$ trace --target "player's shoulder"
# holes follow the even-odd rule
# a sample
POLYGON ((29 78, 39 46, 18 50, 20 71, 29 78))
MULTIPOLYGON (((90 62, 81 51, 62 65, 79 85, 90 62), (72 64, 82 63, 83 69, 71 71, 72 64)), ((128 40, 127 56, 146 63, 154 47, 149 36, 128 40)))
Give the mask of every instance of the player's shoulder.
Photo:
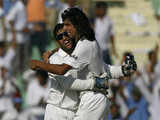
POLYGON ((91 49, 91 50, 99 48, 98 47, 98 42, 96 40, 92 41, 85 39, 83 44, 86 49, 91 49))
POLYGON ((75 51, 78 52, 82 53, 83 51, 86 52, 93 50, 92 49, 92 47, 93 45, 95 43, 86 39, 82 39, 84 40, 79 40, 79 41, 76 46, 75 51))
POLYGON ((82 57, 87 57, 91 56, 94 51, 95 53, 95 48, 98 48, 96 47, 97 45, 96 41, 90 41, 86 39, 82 39, 84 40, 79 40, 79 42, 78 42, 76 47, 73 53, 71 54, 73 55, 81 57, 84 56, 82 57))
POLYGON ((90 48, 90 47, 95 45, 96 44, 96 40, 92 41, 91 41, 87 39, 82 39, 84 40, 80 40, 80 44, 85 48, 90 48))
POLYGON ((53 63, 50 61, 53 61, 58 58, 59 58, 60 54, 59 56, 59 48, 56 52, 55 50, 54 52, 49 58, 50 63, 53 63))
POLYGON ((49 57, 56 56, 59 54, 60 49, 58 48, 53 50, 52 51, 52 55, 49 57))

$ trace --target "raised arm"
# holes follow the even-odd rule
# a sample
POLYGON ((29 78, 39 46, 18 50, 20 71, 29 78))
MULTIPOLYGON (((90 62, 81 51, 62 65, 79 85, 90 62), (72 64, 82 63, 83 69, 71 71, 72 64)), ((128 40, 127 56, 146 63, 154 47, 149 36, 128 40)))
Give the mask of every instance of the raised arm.
POLYGON ((137 69, 137 64, 135 60, 133 55, 131 54, 129 55, 125 58, 125 61, 122 66, 112 66, 105 64, 104 67, 106 72, 110 74, 110 77, 114 79, 115 77, 117 79, 118 78, 126 76, 129 76, 134 73, 137 69))

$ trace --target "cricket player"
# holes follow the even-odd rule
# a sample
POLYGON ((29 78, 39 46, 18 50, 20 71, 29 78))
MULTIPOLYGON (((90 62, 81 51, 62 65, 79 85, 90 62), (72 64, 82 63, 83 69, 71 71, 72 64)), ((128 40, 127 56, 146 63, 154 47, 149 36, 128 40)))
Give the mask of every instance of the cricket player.
MULTIPOLYGON (((86 16, 82 11, 77 8, 70 8, 66 10, 65 10, 63 14, 62 15, 62 19, 64 23, 64 30, 68 32, 71 38, 74 38, 77 43, 76 47, 72 53, 72 54, 76 59, 75 61, 78 63, 72 65, 73 68, 79 68, 78 74, 78 78, 87 78, 89 74, 87 73, 91 72, 96 74, 99 75, 104 74, 102 73, 107 72, 108 76, 113 77, 119 77, 125 75, 130 74, 130 72, 136 70, 136 63, 132 57, 131 58, 133 59, 129 61, 127 60, 130 64, 120 67, 122 66, 116 67, 109 67, 104 65, 104 64, 99 46, 96 41, 94 32, 91 27, 87 17, 86 16), (79 63, 78 67, 76 64, 79 63), (129 71, 127 70, 129 67, 129 71)), ((81 101, 79 105, 78 111, 76 113, 74 120, 90 120, 88 119, 97 120, 105 120, 106 118, 106 110, 107 104, 106 97, 102 94, 97 92, 89 91, 84 91, 86 92, 81 92, 80 97, 81 101)))
MULTIPOLYGON (((64 76, 60 75, 56 75, 52 74, 56 71, 51 71, 50 67, 47 66, 49 65, 53 68, 56 69, 56 65, 54 64, 59 64, 61 67, 63 64, 63 62, 71 60, 70 59, 69 55, 75 46, 74 43, 72 43, 71 39, 68 39, 67 34, 63 32, 62 28, 63 26, 62 24, 58 24, 55 28, 56 34, 58 34, 56 38, 58 41, 61 47, 61 48, 50 57, 50 62, 51 64, 44 64, 44 63, 40 61, 32 60, 30 64, 30 67, 34 70, 37 68, 43 69, 47 71, 50 71, 51 85, 50 93, 49 95, 48 104, 46 110, 45 116, 45 120, 73 120, 75 116, 75 113, 78 107, 79 101, 79 93, 78 91, 88 90, 92 90, 96 87, 100 87, 100 85, 102 85, 103 81, 106 81, 105 78, 98 79, 98 77, 94 78, 96 79, 90 78, 86 79, 88 80, 73 79, 74 75, 77 79, 76 73, 77 74, 74 70, 69 70, 64 76), (66 41, 70 42, 70 46, 68 47, 66 46, 65 48, 64 42, 66 41), (95 85, 97 81, 97 80, 101 80, 102 82, 98 83, 98 86, 95 85), (62 44, 61 42, 62 40, 62 44)), ((55 74, 63 74, 59 72, 58 72, 55 74)))
MULTIPOLYGON (((130 73, 135 70, 134 68, 136 64, 134 60, 135 59, 129 60, 128 64, 127 64, 121 67, 110 67, 104 67, 104 66, 99 49, 99 47, 94 37, 94 33, 89 24, 88 19, 82 11, 77 8, 73 8, 66 10, 63 15, 62 13, 62 18, 64 21, 64 29, 68 32, 70 37, 75 40, 76 44, 76 46, 74 50, 69 57, 70 57, 70 59, 66 61, 64 65, 60 65, 63 66, 62 72, 63 71, 67 71, 71 69, 76 70, 76 76, 77 78, 88 79, 90 75, 90 73, 95 73, 96 75, 100 75, 107 71, 107 75, 113 77, 123 75, 130 73), (83 28, 86 27, 86 29, 83 28), (103 69, 106 68, 108 69, 103 69)), ((74 118, 74 120, 86 120, 90 119, 97 120, 104 120, 107 118, 105 117, 107 101, 105 100, 108 98, 101 93, 97 92, 85 91, 86 92, 81 92, 80 98, 80 102, 79 107, 74 118)), ((70 46, 70 43, 67 41, 65 41, 66 46, 70 46)), ((39 68, 42 69, 42 66, 39 68)))

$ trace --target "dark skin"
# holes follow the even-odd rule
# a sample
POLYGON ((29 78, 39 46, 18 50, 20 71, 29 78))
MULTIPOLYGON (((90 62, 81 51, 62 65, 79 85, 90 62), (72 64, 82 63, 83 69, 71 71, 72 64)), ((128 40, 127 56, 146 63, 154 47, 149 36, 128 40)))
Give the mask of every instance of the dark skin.
MULTIPOLYGON (((53 51, 44 53, 43 58, 44 61, 35 60, 31 60, 30 63, 30 68, 33 70, 41 69, 48 72, 59 75, 63 75, 69 70, 73 68, 69 65, 65 64, 59 64, 61 65, 57 64, 49 64, 48 59, 49 57, 57 51, 58 51, 58 48, 54 50, 53 51)), ((63 39, 58 41, 58 44, 59 42, 60 46, 63 46, 69 49, 73 46, 72 45, 71 39, 65 36, 64 35, 63 39), (65 41, 69 41, 69 44, 65 45, 65 41)), ((59 34, 63 32, 64 32, 62 28, 61 30, 59 30, 57 34, 59 34)), ((67 53, 70 54, 72 53, 67 53)))
POLYGON ((67 71, 71 69, 72 67, 66 64, 62 64, 60 65, 56 64, 52 64, 46 63, 43 61, 35 60, 31 60, 30 63, 30 68, 33 70, 41 69, 48 72, 59 75, 64 75, 67 71))

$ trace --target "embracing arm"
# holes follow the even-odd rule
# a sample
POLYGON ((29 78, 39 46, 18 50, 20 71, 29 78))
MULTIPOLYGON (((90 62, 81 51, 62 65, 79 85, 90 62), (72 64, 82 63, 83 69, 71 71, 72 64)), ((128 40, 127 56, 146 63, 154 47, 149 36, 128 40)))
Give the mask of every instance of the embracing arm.
MULTIPOLYGON (((70 90, 82 91, 87 90, 93 90, 95 85, 95 81, 94 78, 85 79, 81 79, 75 78, 71 75, 63 76, 65 75, 57 75, 59 76, 54 76, 54 79, 58 80, 57 81, 63 89, 70 90)), ((73 72, 72 69, 71 71, 73 72)))
POLYGON ((31 60, 30 63, 30 68, 33 70, 41 69, 47 72, 48 72, 59 75, 64 75, 67 71, 71 69, 72 67, 66 64, 59 64, 61 65, 55 64, 51 64, 47 63, 37 60, 31 60))
MULTIPOLYGON (((92 78, 94 77, 87 79, 79 79, 72 77, 72 75, 68 74, 70 75, 64 76, 64 75, 67 71, 71 69, 72 67, 66 64, 61 64, 61 65, 45 63, 37 60, 32 60, 31 59, 30 64, 31 69, 35 70, 37 69, 41 69, 54 74, 56 74, 58 75, 53 77, 57 80, 58 80, 58 82, 61 86, 61 87, 65 89, 81 91, 86 90, 93 90, 96 86, 96 80, 98 80, 98 76, 97 78, 92 78)), ((101 78, 104 79, 103 81, 105 81, 105 79, 106 78, 101 78)), ((75 70, 71 70, 72 72, 75 70)), ((99 83, 102 84, 104 83, 99 83)))
POLYGON ((75 72, 76 70, 77 69, 73 69, 71 70, 72 67, 66 64, 61 64, 61 65, 45 63, 37 60, 32 60, 31 59, 30 64, 31 69, 35 70, 37 69, 41 69, 54 74, 56 74, 58 75, 53 77, 57 80, 58 80, 58 81, 62 88, 72 90, 82 91, 85 90, 94 90, 96 88, 100 89, 101 88, 106 89, 104 88, 108 87, 107 81, 105 77, 103 78, 96 77, 92 76, 90 78, 86 79, 79 79, 75 78, 70 74, 69 74, 66 76, 63 75, 69 70, 71 71, 69 72, 75 72))
POLYGON ((42 59, 43 57, 43 61, 35 60, 31 60, 30 63, 30 67, 32 70, 41 69, 47 72, 48 72, 59 75, 63 75, 69 70, 72 68, 70 65, 64 64, 50 64, 49 61, 50 56, 52 55, 60 49, 58 48, 55 49, 51 51, 48 51, 44 53, 43 54, 42 59))

